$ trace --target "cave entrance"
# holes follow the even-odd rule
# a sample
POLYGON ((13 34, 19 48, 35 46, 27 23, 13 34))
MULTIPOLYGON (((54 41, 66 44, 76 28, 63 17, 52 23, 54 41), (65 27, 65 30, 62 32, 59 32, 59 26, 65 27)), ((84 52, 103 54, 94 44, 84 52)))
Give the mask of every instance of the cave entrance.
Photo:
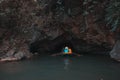
POLYGON ((48 39, 47 39, 40 41, 35 41, 35 42, 31 44, 30 50, 33 54, 34 53, 36 52, 40 54, 47 53, 51 53, 49 54, 56 53, 62 52, 62 51, 65 46, 67 46, 73 50, 71 51, 75 51, 74 46, 75 48, 75 44, 74 43, 73 45, 74 41, 73 37, 69 34, 65 34, 67 33, 63 34, 52 40, 48 39))
POLYGON ((58 43, 51 41, 43 42, 39 41, 41 42, 36 42, 32 43, 30 47, 30 51, 34 54, 35 53, 43 54, 44 53, 51 53, 49 54, 55 53, 59 53, 63 51, 63 48, 67 46, 68 47, 72 49, 72 51, 74 51, 74 47, 71 41, 67 41, 57 42, 58 43))

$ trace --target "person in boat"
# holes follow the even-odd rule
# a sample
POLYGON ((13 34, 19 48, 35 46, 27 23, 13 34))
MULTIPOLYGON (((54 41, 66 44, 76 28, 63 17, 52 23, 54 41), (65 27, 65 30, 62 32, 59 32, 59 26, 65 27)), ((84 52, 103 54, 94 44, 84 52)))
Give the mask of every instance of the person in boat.
POLYGON ((72 49, 67 47, 68 46, 66 46, 63 51, 63 54, 72 54, 72 49))
POLYGON ((51 56, 62 55, 75 55, 80 56, 80 55, 72 52, 72 49, 66 46, 65 48, 64 48, 62 53, 54 54, 51 56))

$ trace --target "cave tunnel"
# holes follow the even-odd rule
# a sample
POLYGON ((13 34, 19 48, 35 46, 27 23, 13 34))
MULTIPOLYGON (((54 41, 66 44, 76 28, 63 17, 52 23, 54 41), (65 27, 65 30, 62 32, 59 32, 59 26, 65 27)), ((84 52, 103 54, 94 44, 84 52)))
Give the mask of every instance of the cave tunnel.
POLYGON ((43 41, 37 41, 31 44, 30 47, 30 53, 31 51, 34 55, 34 53, 43 54, 49 54, 47 53, 51 54, 63 52, 62 51, 65 46, 67 46, 73 50, 71 51, 75 51, 74 48, 74 47, 71 41, 67 40, 63 40, 61 43, 61 41, 56 43, 57 42, 49 41, 45 41, 45 39, 43 43, 43 41))
POLYGON ((62 35, 62 38, 61 36, 53 40, 45 39, 47 40, 37 41, 33 42, 30 46, 30 52, 34 53, 32 54, 37 53, 41 55, 42 53, 42 55, 46 55, 58 53, 62 52, 64 47, 67 46, 72 49, 73 52, 83 54, 106 54, 104 53, 108 54, 108 49, 102 46, 100 46, 93 44, 89 44, 84 41, 85 40, 75 39, 77 38, 67 39, 69 38, 65 39, 62 35))
POLYGON ((73 45, 74 40, 72 36, 70 35, 72 34, 66 33, 63 34, 52 40, 48 39, 40 40, 41 41, 36 41, 30 44, 30 50, 34 55, 34 53, 43 54, 47 54, 47 53, 51 54, 63 52, 62 51, 65 46, 67 46, 73 50, 71 51, 75 51, 74 45, 75 47, 74 43, 73 45))

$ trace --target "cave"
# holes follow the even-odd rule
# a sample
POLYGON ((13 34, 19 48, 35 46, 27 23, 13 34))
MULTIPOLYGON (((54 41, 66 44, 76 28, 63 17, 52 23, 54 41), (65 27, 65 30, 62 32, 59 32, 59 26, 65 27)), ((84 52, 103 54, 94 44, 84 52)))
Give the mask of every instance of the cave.
MULTIPOLYGON (((30 52, 34 53, 32 54, 36 53, 36 52, 41 54, 42 53, 46 52, 47 54, 47 52, 50 53, 57 53, 61 52, 64 47, 67 46, 73 49, 71 50, 74 50, 74 48, 71 42, 70 41, 66 41, 62 43, 59 43, 55 45, 52 45, 52 43, 50 44, 46 44, 46 42, 42 44, 44 45, 40 45, 42 41, 37 41, 39 42, 35 42, 31 44, 30 48, 30 52)), ((54 44, 54 43, 53 42, 53 44, 54 44)))
POLYGON ((65 34, 63 34, 54 39, 53 40, 45 39, 38 41, 36 41, 30 44, 30 53, 31 51, 34 55, 34 53, 43 54, 45 53, 48 54, 46 53, 50 54, 57 53, 61 52, 64 47, 67 46, 73 50, 74 51, 75 51, 74 46, 72 42, 73 39, 71 35, 65 34))
POLYGON ((91 43, 87 43, 85 40, 79 39, 68 33, 65 33, 61 35, 52 40, 48 39, 44 39, 39 41, 36 41, 30 44, 30 52, 34 53, 32 54, 37 53, 41 55, 42 53, 43 55, 46 54, 51 54, 63 52, 62 51, 65 46, 67 46, 72 49, 73 52, 83 54, 101 54, 99 55, 103 54, 106 55, 104 54, 108 55, 108 51, 110 50, 103 45, 99 45, 91 43))

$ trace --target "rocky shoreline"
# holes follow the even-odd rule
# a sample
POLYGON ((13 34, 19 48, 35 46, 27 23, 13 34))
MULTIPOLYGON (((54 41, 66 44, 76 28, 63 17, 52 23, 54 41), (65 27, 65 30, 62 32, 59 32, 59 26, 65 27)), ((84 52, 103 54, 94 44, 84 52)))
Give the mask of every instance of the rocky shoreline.
POLYGON ((0 62, 12 61, 15 61, 20 60, 14 57, 7 57, 6 58, 2 58, 1 57, 0 62))
POLYGON ((7 54, 1 57, 0 58, 0 62, 8 62, 15 61, 19 61, 23 59, 28 59, 32 57, 32 54, 30 53, 28 54, 23 52, 20 52, 10 55, 10 52, 8 56, 7 54))
POLYGON ((0 58, 0 62, 8 62, 17 61, 21 61, 23 59, 28 59, 32 57, 23 57, 19 58, 15 57, 6 57, 4 58, 0 58))

